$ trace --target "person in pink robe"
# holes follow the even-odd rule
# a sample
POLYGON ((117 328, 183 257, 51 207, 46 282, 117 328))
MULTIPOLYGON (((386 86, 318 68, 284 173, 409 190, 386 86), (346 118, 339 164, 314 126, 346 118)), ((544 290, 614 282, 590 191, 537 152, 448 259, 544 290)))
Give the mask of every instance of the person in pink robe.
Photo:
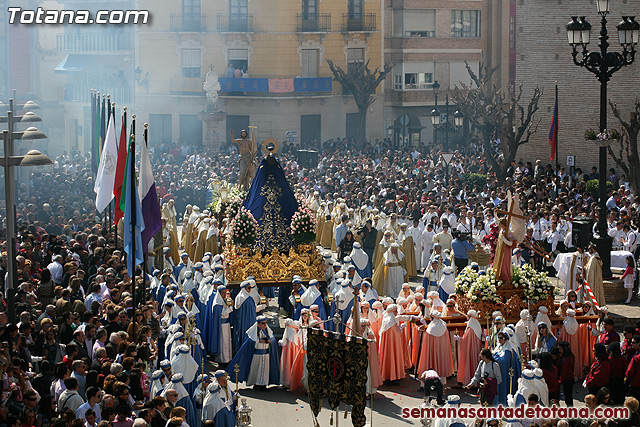
POLYGON ((364 317, 361 321, 361 335, 370 340, 368 343, 368 353, 369 355, 366 394, 376 393, 378 387, 383 384, 378 354, 379 350, 378 346, 378 342, 374 340, 375 337, 370 328, 370 320, 364 317))
POLYGON ((376 319, 370 326, 370 327, 374 334, 377 342, 380 343, 380 338, 379 333, 381 326, 384 314, 383 305, 381 301, 376 301, 370 306, 374 314, 376 319))
POLYGON ((293 319, 285 319, 285 329, 283 334, 283 338, 279 341, 279 345, 282 347, 280 362, 280 384, 285 387, 289 387, 291 383, 291 372, 294 360, 297 354, 299 353, 301 344, 301 339, 297 324, 293 319))
POLYGON ((379 359, 382 381, 397 382, 406 376, 406 371, 411 365, 406 349, 407 345, 404 335, 401 328, 398 323, 409 320, 412 316, 397 316, 397 305, 391 304, 386 308, 379 334, 380 334, 379 359))
POLYGON ((508 228, 508 223, 507 218, 500 218, 499 223, 500 229, 498 245, 502 245, 498 247, 498 252, 502 252, 501 264, 499 268, 497 278, 505 283, 511 283, 512 275, 512 252, 516 245, 517 244, 515 236, 508 228))
POLYGON ((478 319, 478 314, 476 310, 470 310, 467 314, 468 318, 466 329, 459 343, 459 354, 457 376, 457 381, 465 385, 469 384, 474 375, 480 360, 480 353, 483 344, 482 340, 483 336, 482 327, 478 319))
POLYGON ((570 347, 574 353, 576 363, 574 363, 574 371, 573 373, 575 378, 581 378, 583 370, 577 361, 581 360, 580 331, 579 333, 580 326, 576 319, 576 312, 572 309, 568 309, 566 312, 567 316, 563 321, 563 323, 558 332, 558 341, 565 341, 569 342, 570 347))
POLYGON ((446 384, 446 378, 454 374, 454 370, 453 357, 451 349, 451 345, 446 323, 441 319, 442 315, 439 311, 431 311, 430 315, 432 319, 428 326, 427 326, 420 351, 420 359, 417 372, 419 376, 427 370, 432 369, 436 371, 439 375, 443 384, 446 384))

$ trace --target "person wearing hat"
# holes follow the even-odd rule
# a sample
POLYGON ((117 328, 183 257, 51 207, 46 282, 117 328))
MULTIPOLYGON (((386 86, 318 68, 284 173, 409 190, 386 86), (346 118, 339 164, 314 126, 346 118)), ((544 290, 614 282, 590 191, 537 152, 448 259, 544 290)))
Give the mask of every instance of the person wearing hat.
POLYGON ((350 280, 353 287, 355 287, 359 286, 362 281, 362 277, 358 274, 357 269, 354 264, 349 264, 347 268, 347 274, 346 278, 350 280))
POLYGON ((353 243, 353 249, 349 255, 352 265, 354 266, 359 277, 363 278, 372 278, 372 271, 369 256, 366 251, 362 249, 362 245, 358 242, 353 243))
MULTIPOLYGON (((438 417, 432 425, 432 427, 464 427, 467 425, 462 418, 458 417, 451 417, 447 416, 442 418, 438 417)), ((447 403, 442 408, 459 408, 461 403, 461 398, 457 395, 449 395, 447 398, 447 403)), ((447 409, 447 415, 449 412, 447 409)))
POLYGON ((296 312, 294 315, 293 320, 299 320, 301 311, 304 308, 310 309, 311 305, 317 305, 319 309, 319 315, 322 320, 326 320, 327 317, 321 293, 319 289, 317 288, 318 282, 316 279, 312 279, 309 283, 307 288, 301 296, 300 299, 300 312, 296 308, 296 312))
POLYGON ((191 425, 198 426, 198 415, 194 405, 192 396, 187 391, 183 383, 183 374, 179 372, 175 372, 172 376, 167 387, 160 395, 164 397, 173 389, 177 394, 177 399, 174 406, 184 408, 186 411, 186 419, 184 420, 190 427, 191 425))
POLYGON ((226 405, 220 394, 221 387, 217 382, 213 382, 208 385, 206 394, 203 401, 203 420, 212 420, 215 424, 216 427, 232 427, 236 425, 236 416, 230 407, 226 405))
POLYGON ((245 332, 254 324, 258 310, 255 301, 251 295, 252 286, 250 280, 246 280, 240 283, 240 291, 235 299, 234 306, 235 314, 234 318, 233 345, 234 350, 238 351, 245 340, 245 332))
POLYGON ((226 369, 229 374, 235 374, 233 370, 236 365, 239 365, 238 380, 241 382, 246 382, 246 386, 253 386, 254 390, 267 391, 267 386, 272 384, 275 385, 280 385, 279 365, 280 367, 278 350, 276 340, 271 329, 267 325, 267 318, 264 316, 259 316, 255 319, 255 323, 246 331, 244 342, 226 369))
POLYGON ((484 335, 482 327, 479 321, 479 316, 477 311, 472 309, 467 312, 467 318, 466 327, 462 338, 456 337, 456 339, 460 339, 457 372, 457 381, 463 384, 468 384, 473 377, 480 362, 480 352, 483 347, 483 341, 484 335))
POLYGON ((429 369, 435 370, 439 374, 442 383, 446 385, 446 378, 454 374, 454 364, 449 333, 448 333, 446 324, 442 319, 442 313, 436 310, 431 310, 430 314, 431 320, 426 329, 421 345, 417 372, 421 373, 429 369))
POLYGON ((219 394, 222 399, 225 403, 228 402, 233 412, 237 404, 238 397, 239 397, 237 393, 231 390, 228 383, 229 375, 225 370, 220 369, 216 371, 215 370, 213 382, 218 384, 220 387, 219 394))
POLYGON ((225 285, 220 284, 217 289, 213 302, 210 326, 206 332, 208 337, 207 341, 207 349, 209 353, 214 355, 215 361, 219 363, 228 363, 232 357, 231 313, 233 312, 233 306, 229 306, 226 302, 229 292, 225 285))
POLYGON ((376 246, 374 254, 373 269, 374 273, 381 266, 383 262, 384 256, 395 240, 393 232, 391 229, 386 229, 383 234, 383 236, 379 243, 376 246))
POLYGON ((429 265, 425 270, 423 276, 423 288, 428 292, 432 290, 437 290, 438 286, 442 273, 440 266, 441 257, 435 257, 430 260, 429 265))
POLYGON ((340 314, 341 322, 333 330, 330 324, 334 322, 327 322, 325 325, 327 329, 344 334, 346 329, 346 325, 352 313, 353 309, 354 299, 353 288, 349 279, 345 277, 340 283, 341 289, 336 292, 334 296, 335 307, 335 311, 329 314, 331 315, 340 314))
POLYGON ((176 266, 173 260, 171 251, 170 247, 167 246, 163 248, 163 252, 164 260, 163 269, 167 269, 167 268, 171 269, 172 273, 175 270, 176 266))
POLYGON ((171 365, 173 370, 183 375, 183 385, 190 395, 194 393, 197 385, 195 380, 199 370, 199 364, 192 356, 190 346, 185 344, 182 344, 177 347, 177 352, 171 359, 171 365))
POLYGON ((399 317, 397 305, 393 304, 389 304, 385 310, 381 326, 379 332, 380 339, 379 354, 379 361, 382 381, 392 384, 396 384, 406 376, 406 369, 410 368, 411 364, 407 347, 406 339, 398 323, 411 320, 412 316, 403 315, 399 317))
MULTIPOLYGON (((289 293, 288 299, 290 310, 291 311, 287 311, 294 320, 298 320, 296 317, 296 313, 298 313, 298 318, 301 308, 302 310, 301 302, 296 301, 296 297, 300 298, 307 289, 302 285, 302 281, 301 276, 295 275, 292 280, 292 285, 287 288, 291 289, 289 293)), ((281 287, 281 293, 282 289, 286 287, 281 287)), ((282 308, 282 305, 279 306, 282 308)))
POLYGON ((549 350, 556 345, 557 341, 556 337, 553 334, 550 329, 550 324, 546 324, 545 322, 538 322, 537 327, 538 333, 532 353, 534 354, 538 354, 551 351, 549 350))
POLYGON ((184 276, 187 271, 192 271, 193 265, 189 258, 189 254, 185 252, 181 254, 181 261, 174 269, 173 274, 178 284, 184 282, 184 276))
POLYGON ((380 295, 399 295, 403 283, 408 282, 406 261, 398 243, 392 243, 383 256, 378 269, 374 272, 373 279, 373 286, 380 295))

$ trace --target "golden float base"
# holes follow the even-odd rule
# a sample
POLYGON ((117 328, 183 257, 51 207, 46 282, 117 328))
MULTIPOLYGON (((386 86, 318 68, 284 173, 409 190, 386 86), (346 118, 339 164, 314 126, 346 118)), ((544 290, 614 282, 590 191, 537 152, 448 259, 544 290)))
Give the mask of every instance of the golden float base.
POLYGON ((277 250, 273 250, 270 254, 264 255, 260 252, 256 252, 245 246, 237 246, 233 245, 226 248, 224 253, 227 266, 226 271, 226 276, 229 283, 238 283, 253 275, 257 284, 285 284, 290 283, 294 275, 299 275, 305 283, 312 279, 323 280, 321 269, 323 262, 321 254, 315 244, 300 244, 291 248, 288 253, 282 253, 277 250))

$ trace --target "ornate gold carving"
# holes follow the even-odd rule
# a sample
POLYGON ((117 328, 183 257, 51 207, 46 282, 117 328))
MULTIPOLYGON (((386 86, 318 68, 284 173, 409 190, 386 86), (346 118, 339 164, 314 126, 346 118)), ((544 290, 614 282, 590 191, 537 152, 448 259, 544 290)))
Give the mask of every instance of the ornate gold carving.
POLYGON ((258 251, 253 252, 246 247, 229 246, 225 251, 225 258, 227 262, 226 276, 230 282, 240 282, 250 276, 255 277, 256 282, 289 282, 294 275, 299 275, 305 281, 313 279, 321 280, 323 259, 318 249, 309 244, 291 248, 287 253, 282 253, 276 249, 264 256, 258 251))

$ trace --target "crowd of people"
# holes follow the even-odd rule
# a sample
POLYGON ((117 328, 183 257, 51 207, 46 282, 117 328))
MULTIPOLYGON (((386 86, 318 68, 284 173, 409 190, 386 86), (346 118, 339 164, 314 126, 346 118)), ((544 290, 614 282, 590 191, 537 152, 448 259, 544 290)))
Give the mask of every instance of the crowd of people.
MULTIPOLYGON (((0 311, 1 362, 4 372, 0 419, 8 425, 129 427, 198 425, 202 420, 220 426, 233 425, 239 397, 226 385, 236 363, 241 367, 239 380, 261 391, 274 384, 293 390, 306 387, 306 336, 309 326, 345 333, 358 322, 361 334, 370 338, 367 394, 373 394, 384 383, 392 387, 411 373, 441 405, 455 383, 476 390, 484 404, 573 404, 576 380, 588 389, 587 407, 625 403, 636 421, 640 394, 640 332, 633 326, 617 332, 601 295, 582 292, 576 279, 588 274, 590 260, 597 271, 599 259, 595 250, 576 246, 571 237, 572 221, 583 215, 597 217, 597 199, 585 182, 598 176, 595 169, 587 176, 578 168, 571 174, 541 163, 513 162, 503 183, 497 179, 475 144, 457 153, 449 166, 448 181, 436 147, 385 148, 385 141, 357 146, 337 138, 316 145, 321 152, 318 166, 300 166, 294 145, 277 156, 299 200, 304 200, 317 216, 316 242, 324 249, 324 283, 304 283, 297 277, 280 289, 265 288, 263 296, 250 276, 233 292, 227 288, 223 251, 229 228, 225 218, 210 206, 213 180, 237 180, 237 155, 232 148, 216 156, 170 144, 153 147, 154 176, 163 214, 163 231, 149 243, 148 271, 128 272, 115 232, 95 210, 93 180, 88 160, 79 154, 57 157, 51 172, 34 174, 18 188, 15 320, 0 311), (460 312, 452 279, 465 268, 481 272, 489 266, 468 260, 469 251, 490 251, 488 238, 499 221, 495 210, 506 210, 507 190, 519 196, 531 245, 521 245, 511 253, 514 264, 528 263, 554 273, 553 258, 567 251, 577 260, 568 267, 566 295, 552 322, 542 308, 534 317, 524 310, 519 321, 510 326, 500 312, 493 313, 490 331, 482 329, 477 311, 460 312), (263 313, 276 305, 285 317, 282 339, 278 340, 263 313), (450 317, 458 317, 465 326, 457 331, 446 327, 450 317), (598 321, 578 323, 575 316, 598 315, 598 321), (207 372, 205 359, 221 368, 207 372), (532 246, 543 249, 550 256, 541 256, 532 246), (360 320, 354 322, 354 305, 360 320)), ((613 172, 607 176, 615 187, 609 194, 607 223, 615 246, 636 255, 639 200, 623 177, 613 172)), ((537 420, 536 426, 562 426, 562 420, 537 420)), ((0 258, 0 280, 5 286, 6 254, 0 258)), ((570 425, 592 426, 594 421, 577 420, 570 425)), ((626 280, 631 302, 635 280, 626 280)), ((533 420, 521 420, 521 425, 532 426, 533 420)))

